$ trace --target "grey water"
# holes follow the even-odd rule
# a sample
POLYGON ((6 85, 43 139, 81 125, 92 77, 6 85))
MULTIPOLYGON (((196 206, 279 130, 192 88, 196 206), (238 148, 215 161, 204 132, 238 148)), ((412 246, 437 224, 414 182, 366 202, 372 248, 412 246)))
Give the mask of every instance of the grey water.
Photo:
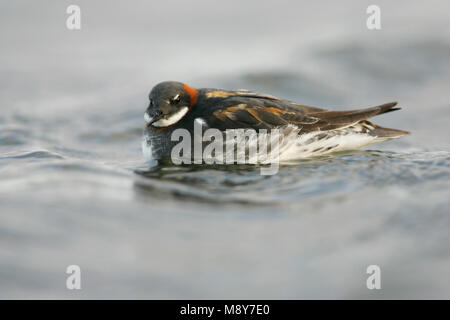
POLYGON ((44 2, 0 2, 0 298, 99 298, 204 299, 241 298, 270 299, 327 298, 335 299, 450 298, 450 91, 450 7, 448 1, 380 1, 382 30, 369 31, 366 27, 368 1, 342 1, 300 2, 284 1, 203 1, 134 1, 130 2, 78 1, 82 15, 82 30, 71 31, 66 28, 66 8, 72 1, 44 2), (375 124, 411 131, 412 135, 357 151, 281 165, 277 175, 262 176, 257 166, 178 166, 145 161, 140 148, 147 96, 152 86, 163 80, 179 80, 194 87, 241 88, 267 93, 310 105, 341 110, 350 107, 366 107, 396 100, 403 110, 373 118, 375 124), (81 290, 66 289, 66 267, 75 264, 81 267, 81 290), (368 265, 379 265, 381 272, 381 290, 369 290, 366 285, 368 265))

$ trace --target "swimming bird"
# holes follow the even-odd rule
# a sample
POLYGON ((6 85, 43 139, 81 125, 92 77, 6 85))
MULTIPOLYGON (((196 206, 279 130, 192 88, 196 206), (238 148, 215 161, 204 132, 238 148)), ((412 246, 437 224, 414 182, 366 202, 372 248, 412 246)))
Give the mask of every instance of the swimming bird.
POLYGON ((279 129, 285 135, 295 133, 295 141, 290 143, 288 148, 283 149, 288 158, 303 158, 327 154, 332 152, 356 149, 375 143, 397 138, 410 133, 406 131, 381 127, 367 120, 374 116, 398 110, 397 102, 392 102, 373 107, 343 111, 335 111, 304 105, 270 95, 258 93, 246 90, 227 90, 208 88, 196 89, 182 82, 166 81, 158 84, 152 89, 149 95, 149 105, 144 115, 146 124, 144 132, 143 151, 147 158, 159 159, 170 157, 172 148, 179 142, 173 140, 171 136, 175 130, 181 128, 193 134, 195 122, 205 128, 214 128, 224 132, 229 129, 253 129, 257 131, 263 129, 279 129))

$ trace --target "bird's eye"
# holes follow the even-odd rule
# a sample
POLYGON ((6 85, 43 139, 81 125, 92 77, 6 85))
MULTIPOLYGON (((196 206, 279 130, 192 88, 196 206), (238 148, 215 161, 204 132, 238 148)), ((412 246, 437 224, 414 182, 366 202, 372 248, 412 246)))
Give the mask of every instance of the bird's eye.
POLYGON ((170 103, 173 104, 177 104, 180 100, 180 95, 178 94, 170 100, 170 103))

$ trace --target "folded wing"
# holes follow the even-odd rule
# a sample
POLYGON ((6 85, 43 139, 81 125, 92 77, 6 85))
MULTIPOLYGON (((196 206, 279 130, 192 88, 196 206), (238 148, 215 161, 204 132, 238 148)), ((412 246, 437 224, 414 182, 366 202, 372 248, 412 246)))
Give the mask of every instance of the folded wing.
POLYGON ((301 129, 300 133, 306 133, 316 131, 325 131, 334 130, 351 126, 374 116, 401 109, 395 107, 398 102, 393 102, 370 108, 342 111, 332 111, 324 109, 302 105, 289 101, 280 99, 272 96, 242 90, 231 92, 225 92, 219 95, 223 98, 227 94, 226 98, 220 106, 214 110, 208 122, 210 126, 223 130, 236 128, 268 129, 285 126, 289 124, 297 126, 301 129))

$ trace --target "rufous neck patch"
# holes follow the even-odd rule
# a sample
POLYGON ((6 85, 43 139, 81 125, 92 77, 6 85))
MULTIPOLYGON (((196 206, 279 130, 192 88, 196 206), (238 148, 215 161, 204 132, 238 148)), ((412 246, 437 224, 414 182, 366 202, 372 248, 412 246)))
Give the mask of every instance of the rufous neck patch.
POLYGON ((198 91, 195 89, 191 87, 186 84, 183 84, 184 86, 185 91, 190 95, 190 107, 192 108, 195 104, 197 102, 198 96, 198 91))

